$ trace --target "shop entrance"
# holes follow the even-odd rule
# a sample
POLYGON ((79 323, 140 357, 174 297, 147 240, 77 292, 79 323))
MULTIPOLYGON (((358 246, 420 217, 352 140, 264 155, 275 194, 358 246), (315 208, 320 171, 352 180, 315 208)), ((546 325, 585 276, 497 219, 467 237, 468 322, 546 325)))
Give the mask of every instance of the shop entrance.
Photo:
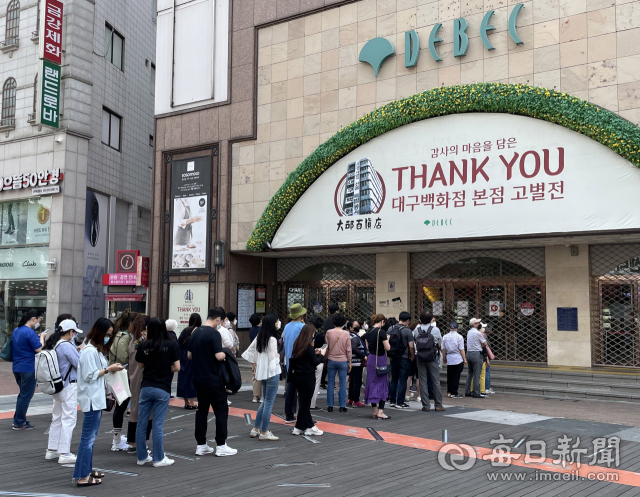
POLYGON ((281 318, 288 316, 288 310, 294 303, 301 303, 308 311, 308 317, 319 316, 324 320, 328 314, 328 307, 332 304, 337 304, 344 315, 361 321, 370 318, 374 311, 375 295, 375 256, 333 258, 332 257, 293 259, 279 259, 278 264, 278 299, 276 307, 281 318))
POLYGON ((507 361, 547 363, 547 335, 544 266, 544 249, 526 249, 524 250, 412 254, 412 273, 414 277, 421 274, 428 277, 414 280, 413 285, 416 318, 424 310, 433 313, 442 332, 447 332, 451 321, 458 321, 462 335, 466 337, 470 318, 477 317, 487 324, 487 333, 492 351, 498 361, 507 361))
POLYGON ((590 247, 591 265, 591 315, 592 337, 592 361, 594 365, 634 367, 640 367, 640 348, 638 316, 640 315, 640 244, 630 244, 628 245, 607 245, 590 247))

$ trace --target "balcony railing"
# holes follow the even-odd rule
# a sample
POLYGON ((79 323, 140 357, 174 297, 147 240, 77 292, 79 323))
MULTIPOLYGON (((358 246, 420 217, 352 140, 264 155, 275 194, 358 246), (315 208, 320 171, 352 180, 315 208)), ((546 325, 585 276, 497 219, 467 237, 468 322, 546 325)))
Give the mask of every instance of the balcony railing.
POLYGON ((17 37, 13 37, 15 38, 10 38, 3 41, 0 41, 0 50, 4 53, 11 52, 18 49, 19 47, 19 38, 17 37))

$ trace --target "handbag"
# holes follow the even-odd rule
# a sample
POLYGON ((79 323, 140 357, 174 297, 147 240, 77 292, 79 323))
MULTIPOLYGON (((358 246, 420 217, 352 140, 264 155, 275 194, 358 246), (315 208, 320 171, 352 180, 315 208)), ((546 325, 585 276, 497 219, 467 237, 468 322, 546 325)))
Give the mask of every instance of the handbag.
POLYGON ((380 328, 378 328, 378 331, 376 347, 376 364, 375 362, 376 374, 378 376, 388 376, 389 371, 388 369, 388 365, 383 366, 378 368, 377 363, 379 346, 379 342, 380 328))
POLYGON ((126 369, 109 374, 106 378, 106 383, 111 391, 110 395, 116 400, 119 405, 126 401, 131 395, 129 384, 128 375, 126 369))
POLYGON ((7 338, 7 340, 0 351, 0 359, 2 359, 7 362, 13 362, 12 355, 12 338, 7 338))

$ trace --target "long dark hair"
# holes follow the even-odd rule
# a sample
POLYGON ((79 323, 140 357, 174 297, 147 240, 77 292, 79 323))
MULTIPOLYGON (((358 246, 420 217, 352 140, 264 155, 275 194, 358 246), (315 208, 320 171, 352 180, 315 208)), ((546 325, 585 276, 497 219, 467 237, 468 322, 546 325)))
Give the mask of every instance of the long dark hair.
POLYGON ((113 323, 108 319, 103 317, 99 317, 87 335, 87 341, 96 347, 100 353, 106 354, 110 349, 115 334, 113 332, 107 344, 104 343, 104 339, 109 329, 113 327, 113 323))
POLYGON ((194 328, 202 326, 202 320, 201 316, 197 313, 192 313, 190 316, 188 326, 192 328, 194 328))
POLYGON ((165 321, 155 317, 150 319, 147 325, 147 338, 143 344, 143 349, 146 354, 154 354, 160 352, 163 340, 171 340, 171 338, 167 331, 165 321))
POLYGON ((271 337, 278 339, 278 331, 275 326, 278 319, 278 315, 274 313, 269 313, 263 318, 261 327, 256 339, 256 348, 259 353, 266 352, 271 337))
POLYGON ((143 331, 146 327, 146 323, 145 316, 139 314, 135 319, 132 324, 132 329, 130 333, 133 339, 137 341, 141 340, 143 331))
POLYGON ((307 348, 312 342, 314 338, 316 332, 316 328, 311 324, 306 324, 302 328, 300 333, 293 346, 292 357, 301 357, 307 348))
POLYGON ((139 315, 136 312, 124 311, 116 320, 114 323, 114 332, 123 331, 128 331, 129 326, 135 319, 139 315))

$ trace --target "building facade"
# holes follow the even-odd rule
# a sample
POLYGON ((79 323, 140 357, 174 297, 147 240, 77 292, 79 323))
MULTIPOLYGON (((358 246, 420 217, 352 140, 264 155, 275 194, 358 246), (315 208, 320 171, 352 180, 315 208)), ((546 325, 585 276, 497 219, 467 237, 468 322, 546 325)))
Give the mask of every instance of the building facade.
POLYGON ((136 2, 64 0, 61 31, 61 95, 59 101, 59 129, 39 124, 36 117, 41 85, 39 44, 44 34, 40 26, 45 0, 5 0, 0 2, 0 71, 3 88, 0 134, 0 169, 3 179, 0 201, 2 213, 2 233, 0 240, 0 339, 2 343, 15 327, 23 312, 36 308, 45 314, 46 327, 52 326, 59 313, 72 313, 84 329, 89 329, 97 317, 120 310, 105 302, 102 274, 115 271, 116 250, 135 249, 148 256, 150 251, 151 207, 151 179, 153 155, 153 118, 155 54, 155 9, 152 0, 136 2))
POLYGON ((594 365, 640 367, 636 262, 640 248, 640 224, 630 200, 639 181, 635 156, 640 118, 640 2, 533 1, 509 3, 401 0, 322 1, 236 1, 228 15, 227 95, 171 108, 170 99, 156 105, 157 131, 153 238, 163 241, 152 248, 152 310, 167 315, 177 311, 169 296, 171 285, 189 286, 191 281, 209 284, 204 302, 247 313, 264 305, 283 314, 293 302, 302 302, 311 313, 325 316, 330 303, 338 303, 346 313, 363 320, 375 311, 394 316, 402 310, 432 312, 444 328, 454 319, 464 325, 473 316, 485 320, 496 358, 503 361, 572 366, 594 365), (225 242, 224 268, 210 251, 209 270, 193 276, 169 270, 172 209, 168 183, 171 161, 212 154, 218 205, 209 227, 212 241, 225 242), (266 305, 250 298, 251 287, 266 287, 266 305), (608 141, 625 135, 621 145, 608 141), (368 168, 369 177, 355 171, 368 168))

